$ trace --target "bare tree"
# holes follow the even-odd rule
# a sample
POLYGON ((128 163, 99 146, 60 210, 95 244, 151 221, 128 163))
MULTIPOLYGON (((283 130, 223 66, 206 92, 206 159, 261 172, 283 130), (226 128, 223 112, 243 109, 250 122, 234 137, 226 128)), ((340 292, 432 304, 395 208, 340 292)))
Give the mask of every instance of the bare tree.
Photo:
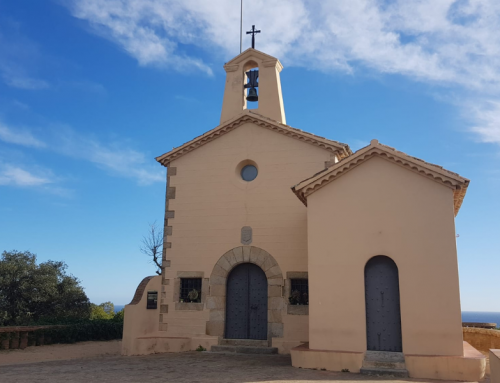
POLYGON ((156 273, 161 276, 162 257, 163 239, 163 231, 157 226, 156 221, 152 224, 149 224, 149 229, 147 235, 144 236, 142 240, 142 244, 140 248, 141 252, 147 256, 152 258, 151 262, 155 264, 157 268, 156 273))

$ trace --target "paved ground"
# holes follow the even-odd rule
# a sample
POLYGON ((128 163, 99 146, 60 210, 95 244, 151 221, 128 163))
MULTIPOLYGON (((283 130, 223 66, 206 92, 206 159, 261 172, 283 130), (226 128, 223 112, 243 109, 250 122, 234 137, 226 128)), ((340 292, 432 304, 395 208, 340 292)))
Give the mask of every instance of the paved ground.
POLYGON ((205 352, 190 352, 177 354, 161 354, 133 357, 124 357, 116 355, 106 355, 68 360, 51 361, 27 364, 0 365, 0 382, 18 383, 47 382, 54 383, 59 382, 86 383, 141 382, 216 383, 244 383, 256 382, 279 383, 303 383, 360 381, 369 382, 423 382, 423 380, 378 378, 354 374, 291 368, 289 356, 277 355, 247 355, 221 354, 205 352))
MULTIPOLYGON (((121 340, 114 340, 112 341, 82 342, 74 344, 57 344, 40 347, 29 347, 23 350, 7 350, 9 351, 0 350, 0 366, 7 365, 34 363, 63 360, 99 357, 105 355, 112 355, 116 356, 120 355, 121 345, 121 340)), ((0 383, 4 383, 2 381, 0 375, 0 383)))

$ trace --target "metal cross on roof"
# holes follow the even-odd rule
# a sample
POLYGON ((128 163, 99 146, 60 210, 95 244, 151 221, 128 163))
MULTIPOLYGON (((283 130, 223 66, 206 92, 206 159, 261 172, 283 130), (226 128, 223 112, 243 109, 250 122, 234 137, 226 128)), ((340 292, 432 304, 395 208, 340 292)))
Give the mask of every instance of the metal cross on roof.
POLYGON ((252 34, 252 48, 256 49, 255 48, 255 34, 260 33, 262 32, 259 30, 255 30, 255 25, 252 25, 252 29, 251 31, 247 31, 246 34, 252 34))

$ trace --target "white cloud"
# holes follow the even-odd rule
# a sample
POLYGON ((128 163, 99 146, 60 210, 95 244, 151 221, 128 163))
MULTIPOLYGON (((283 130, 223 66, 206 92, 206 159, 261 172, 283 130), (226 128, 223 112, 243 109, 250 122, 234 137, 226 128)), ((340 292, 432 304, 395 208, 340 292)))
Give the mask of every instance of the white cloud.
POLYGON ((31 90, 35 90, 49 88, 49 83, 43 80, 38 79, 34 78, 26 77, 19 75, 20 74, 15 75, 3 73, 2 76, 6 84, 11 87, 22 89, 31 90))
POLYGON ((473 104, 470 108, 474 111, 472 117, 475 121, 475 125, 470 129, 477 134, 482 142, 493 143, 500 144, 500 101, 496 100, 494 101, 488 101, 480 105, 473 104))
POLYGON ((0 158, 0 186, 8 186, 13 187, 34 189, 41 192, 57 195, 66 198, 70 198, 74 195, 73 190, 59 186, 62 180, 61 178, 55 176, 51 170, 32 163, 28 166, 18 163, 15 164, 11 161, 7 162, 0 158))
MULTIPOLYGON (((355 75, 369 70, 375 73, 398 74, 414 80, 440 86, 437 91, 455 89, 462 99, 459 104, 468 108, 468 116, 474 115, 473 131, 484 141, 498 142, 500 88, 500 2, 496 0, 345 0, 328 1, 307 0, 254 0, 244 4, 244 26, 246 31, 253 23, 263 32, 257 36, 257 49, 276 56, 287 66, 299 66, 327 72, 336 71, 355 75), (484 104, 483 99, 493 100, 484 104), (478 95, 474 102, 469 101, 478 95)), ((107 0, 67 0, 73 16, 88 21, 94 31, 119 45, 142 65, 162 66, 179 70, 196 69, 210 73, 210 66, 201 60, 198 53, 186 54, 203 50, 213 57, 233 58, 239 51, 239 0, 107 0), (185 51, 187 45, 198 49, 185 51)), ((250 38, 245 35, 244 48, 249 46, 250 38)))
POLYGON ((32 186, 43 186, 49 184, 53 182, 50 178, 45 175, 36 175, 29 171, 22 168, 18 166, 7 164, 0 164, 0 185, 4 185, 25 186, 23 187, 32 186))
POLYGON ((38 78, 37 74, 40 64, 41 54, 37 45, 30 40, 25 38, 19 34, 18 27, 12 20, 2 20, 0 27, 0 76, 5 84, 11 87, 22 89, 31 90, 45 89, 50 87, 49 82, 38 78))
POLYGON ((75 17, 88 20, 96 32, 117 43, 131 55, 137 59, 140 65, 170 66, 179 69, 199 69, 211 75, 212 70, 198 59, 186 55, 178 51, 177 44, 169 37, 166 29, 168 24, 173 28, 181 28, 183 20, 177 17, 182 14, 182 8, 174 3, 170 4, 148 0, 140 1, 128 1, 113 0, 105 2, 91 0, 82 2, 78 1, 72 2, 71 10, 75 17))
POLYGON ((114 142, 104 143, 94 137, 86 136, 78 133, 72 129, 67 127, 58 127, 57 132, 54 132, 54 136, 52 145, 53 150, 67 156, 88 161, 116 176, 134 179, 141 185, 148 185, 157 182, 164 182, 165 179, 162 171, 152 159, 147 159, 143 153, 129 147, 128 143, 118 140, 114 140, 114 142))
POLYGON ((24 146, 33 147, 46 147, 45 143, 38 139, 33 136, 32 133, 26 130, 22 130, 17 128, 11 128, 0 122, 0 140, 9 143, 16 144, 24 146))
POLYGON ((71 129, 67 128, 57 131, 60 142, 55 145, 55 150, 71 157, 83 159, 91 162, 100 168, 110 172, 112 174, 122 177, 135 179, 139 184, 148 185, 157 182, 164 182, 165 180, 162 170, 151 159, 147 159, 143 153, 129 147, 127 143, 116 141, 111 143, 105 144, 94 138, 82 136, 71 129))
MULTIPOLYGON (((244 27, 256 24, 263 32, 257 36, 257 48, 281 58, 285 65, 299 65, 325 70, 355 71, 360 64, 384 73, 397 73, 428 81, 464 85, 468 87, 491 87, 499 85, 500 74, 500 2, 493 0, 399 0, 383 1, 361 0, 316 1, 308 0, 256 0, 246 3, 244 14, 244 27)), ((194 45, 230 58, 238 53, 239 37, 239 2, 232 0, 187 0, 180 2, 176 0, 73 0, 71 9, 74 16, 88 21, 94 29, 122 47, 142 65, 166 65, 178 69, 195 67, 207 71, 208 67, 196 57, 187 56, 181 49, 179 43, 194 45)), ((248 47, 248 36, 244 44, 248 47)))
POLYGON ((92 93, 100 95, 106 95, 107 91, 105 87, 101 84, 96 82, 85 80, 81 80, 83 81, 74 81, 64 82, 60 85, 64 87, 64 86, 72 88, 86 92, 92 93))
MULTIPOLYGON (((130 147, 129 143, 122 140, 116 140, 105 143, 98 139, 87 135, 80 134, 71 128, 64 126, 60 126, 45 130, 44 142, 37 138, 27 129, 21 130, 10 127, 0 122, 0 140, 7 143, 50 150, 65 156, 88 161, 94 164, 99 168, 107 171, 112 175, 136 180, 140 185, 147 185, 157 182, 165 182, 164 173, 152 158, 147 158, 144 154, 130 147)), ((5 176, 2 184, 9 184, 14 183, 14 174, 23 175, 19 169, 17 173, 10 173, 9 179, 5 176)), ((28 174, 24 174, 27 180, 29 180, 28 174)), ((47 178, 38 177, 40 181, 47 178)), ((36 182, 37 176, 32 181, 36 182)), ((14 169, 11 165, 10 170, 14 169)))

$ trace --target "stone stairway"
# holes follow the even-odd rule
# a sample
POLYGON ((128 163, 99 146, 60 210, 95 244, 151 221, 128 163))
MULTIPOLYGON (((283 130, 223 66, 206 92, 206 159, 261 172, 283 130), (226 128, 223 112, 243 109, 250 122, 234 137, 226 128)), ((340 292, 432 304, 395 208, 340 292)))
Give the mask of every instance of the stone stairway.
POLYGON ((359 373, 369 375, 389 375, 397 377, 409 377, 408 372, 406 368, 404 354, 397 352, 371 351, 367 351, 363 363, 359 373))
POLYGON ((219 341, 219 345, 215 345, 211 347, 211 352, 229 352, 234 353, 257 354, 278 354, 278 349, 274 347, 269 347, 268 340, 237 339, 223 339, 219 341))

